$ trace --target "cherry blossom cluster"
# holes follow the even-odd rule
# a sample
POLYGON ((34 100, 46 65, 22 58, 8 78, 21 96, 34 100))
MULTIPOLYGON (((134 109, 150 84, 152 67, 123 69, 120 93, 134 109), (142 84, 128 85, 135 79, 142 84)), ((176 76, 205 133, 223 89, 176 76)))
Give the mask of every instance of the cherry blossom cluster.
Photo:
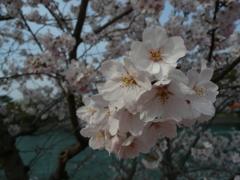
POLYGON ((136 10, 142 12, 140 13, 145 13, 146 15, 155 16, 159 16, 160 12, 164 9, 165 4, 165 0, 151 0, 147 1, 143 0, 131 0, 131 3, 134 8, 136 8, 136 10))
POLYGON ((28 57, 24 63, 26 70, 30 73, 54 73, 60 70, 62 70, 62 66, 61 66, 65 59, 64 57, 54 56, 53 56, 51 52, 43 52, 43 53, 31 56, 28 57))
POLYGON ((168 37, 165 29, 159 26, 152 28, 148 28, 143 31, 142 42, 138 41, 132 43, 129 57, 124 57, 123 61, 109 60, 102 63, 100 70, 107 79, 105 83, 98 86, 99 94, 83 98, 84 106, 78 109, 77 113, 78 117, 86 122, 86 127, 81 130, 81 134, 86 137, 90 137, 89 145, 94 149, 101 149, 105 148, 109 153, 114 153, 120 158, 133 158, 139 155, 139 153, 147 153, 156 143, 159 136, 162 135, 169 138, 173 138, 177 136, 177 130, 176 126, 192 126, 197 120, 201 122, 211 119, 215 113, 215 109, 213 105, 216 99, 218 86, 210 81, 213 74, 213 69, 206 66, 206 61, 202 60, 200 73, 194 67, 188 71, 186 76, 182 71, 176 69, 178 60, 186 54, 186 49, 182 38, 177 36, 168 37))
POLYGON ((53 55, 57 56, 58 55, 64 54, 71 51, 73 48, 76 42, 76 41, 71 35, 67 33, 63 33, 59 36, 55 38, 49 31, 48 33, 47 33, 41 37, 42 42, 46 49, 53 53, 53 55))
POLYGON ((74 60, 73 59, 69 65, 68 69, 65 70, 64 73, 67 76, 65 77, 69 84, 69 85, 73 91, 76 91, 77 93, 81 93, 85 94, 91 91, 92 90, 92 86, 91 84, 93 81, 96 75, 95 71, 94 73, 94 69, 95 69, 93 65, 89 64, 86 66, 85 67, 84 63, 80 63, 79 61, 74 60))
POLYGON ((30 12, 26 17, 27 20, 36 22, 37 24, 41 24, 45 23, 48 19, 48 18, 46 14, 43 16, 42 17, 38 10, 33 10, 35 11, 30 12))
POLYGON ((22 8, 23 4, 24 6, 24 2, 21 0, 17 0, 13 1, 9 0, 1 0, 0 3, 2 3, 6 5, 6 8, 10 16, 11 15, 13 17, 19 16, 18 15, 19 9, 22 8))

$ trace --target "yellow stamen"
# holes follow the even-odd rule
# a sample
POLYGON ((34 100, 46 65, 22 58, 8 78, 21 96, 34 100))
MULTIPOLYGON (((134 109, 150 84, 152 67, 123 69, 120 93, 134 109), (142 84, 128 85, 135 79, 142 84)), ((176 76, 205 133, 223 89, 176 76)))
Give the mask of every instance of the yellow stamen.
POLYGON ((96 135, 96 138, 99 143, 104 137, 104 132, 103 131, 99 131, 96 135))
POLYGON ((160 102, 162 102, 162 105, 166 103, 169 98, 169 94, 167 90, 164 88, 160 88, 158 94, 157 95, 160 102))
POLYGON ((149 59, 155 62, 162 60, 164 51, 163 49, 151 49, 149 52, 149 59))
POLYGON ((97 111, 95 111, 90 108, 86 111, 90 114, 92 115, 97 111))
POLYGON ((202 97, 206 97, 207 93, 206 95, 207 88, 204 86, 201 87, 197 89, 194 89, 196 93, 196 94, 200 99, 202 97))
POLYGON ((120 78, 122 83, 122 84, 119 86, 123 88, 126 87, 131 86, 129 85, 134 84, 140 87, 137 83, 132 76, 128 75, 130 76, 125 76, 122 74, 117 74, 121 76, 120 78))

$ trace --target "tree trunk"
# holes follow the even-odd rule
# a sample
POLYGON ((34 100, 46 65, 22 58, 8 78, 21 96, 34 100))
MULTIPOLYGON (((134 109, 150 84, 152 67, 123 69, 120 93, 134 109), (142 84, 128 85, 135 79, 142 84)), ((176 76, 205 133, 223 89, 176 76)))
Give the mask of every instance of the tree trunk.
POLYGON ((0 113, 0 162, 5 172, 6 176, 8 180, 29 180, 29 176, 28 176, 27 172, 29 168, 25 167, 19 154, 19 150, 15 147, 15 138, 11 136, 8 132, 7 128, 2 121, 3 117, 0 113))

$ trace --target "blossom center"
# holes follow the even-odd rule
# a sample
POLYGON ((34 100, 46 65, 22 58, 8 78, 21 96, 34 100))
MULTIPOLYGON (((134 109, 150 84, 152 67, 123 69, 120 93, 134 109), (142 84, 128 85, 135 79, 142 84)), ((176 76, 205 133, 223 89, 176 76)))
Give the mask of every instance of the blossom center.
POLYGON ((164 51, 162 50, 164 49, 160 49, 156 48, 158 49, 152 49, 148 52, 149 54, 149 59, 155 62, 162 60, 164 51))
POLYGON ((163 125, 162 127, 161 122, 155 122, 157 123, 152 123, 150 127, 152 127, 152 125, 157 132, 161 132, 163 128, 163 125))
POLYGON ((107 113, 108 116, 110 116, 110 109, 108 107, 104 107, 104 109, 107 113))
POLYGON ((103 131, 99 131, 96 135, 96 138, 99 143, 104 137, 104 132, 103 131))
POLYGON ((199 98, 204 97, 206 97, 207 93, 206 94, 207 88, 204 86, 202 86, 202 87, 194 89, 196 93, 196 94, 199 98))
POLYGON ((97 111, 90 109, 92 108, 88 108, 87 111, 87 112, 92 115, 97 111))
POLYGON ((136 146, 134 142, 132 142, 129 146, 134 149, 135 147, 136 146))
POLYGON ((162 105, 166 103, 169 98, 169 94, 167 90, 164 88, 160 88, 157 94, 159 100, 162 104, 162 105))
POLYGON ((123 83, 119 86, 123 88, 126 87, 131 86, 129 85, 133 84, 137 85, 137 83, 132 76, 125 76, 122 74, 118 74, 122 76, 121 77, 120 80, 121 78, 121 83, 123 83))

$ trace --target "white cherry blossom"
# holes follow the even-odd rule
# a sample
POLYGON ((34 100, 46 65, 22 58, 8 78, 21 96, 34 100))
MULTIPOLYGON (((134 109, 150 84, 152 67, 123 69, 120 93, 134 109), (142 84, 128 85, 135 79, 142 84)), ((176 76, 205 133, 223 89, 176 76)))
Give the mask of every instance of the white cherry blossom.
POLYGON ((147 122, 152 121, 156 118, 158 118, 162 120, 160 121, 173 120, 179 122, 184 118, 188 118, 188 106, 186 100, 186 95, 192 94, 195 92, 182 83, 178 82, 172 80, 169 84, 165 85, 157 84, 153 86, 152 90, 146 92, 142 95, 141 96, 137 102, 139 105, 140 117, 143 121, 147 122))
MULTIPOLYGON (((210 81, 212 77, 213 73, 213 69, 211 68, 207 68, 205 59, 203 60, 201 64, 201 72, 197 74, 197 70, 193 68, 188 71, 187 74, 189 82, 188 81, 188 86, 195 91, 195 95, 190 95, 188 99, 189 100, 189 104, 193 110, 195 115, 195 118, 199 117, 201 114, 212 117, 215 113, 215 109, 213 105, 216 99, 216 97, 218 93, 218 86, 212 82, 210 81)), ((207 118, 205 117, 204 119, 204 117, 203 116, 199 118, 203 120, 207 118)))
POLYGON ((182 57, 186 54, 186 49, 182 38, 177 36, 172 37, 168 38, 165 29, 159 26, 153 28, 148 28, 144 30, 143 35, 143 42, 135 41, 131 46, 130 57, 134 64, 140 69, 149 73, 155 76, 160 82, 163 78, 170 70, 175 68, 177 64, 177 60, 182 57))
POLYGON ((151 89, 151 84, 149 79, 147 75, 143 72, 135 67, 129 58, 125 57, 123 61, 119 62, 114 60, 109 60, 103 63, 101 67, 101 70, 104 76, 109 79, 99 90, 100 94, 102 94, 103 98, 107 100, 112 101, 116 100, 123 99, 124 103, 126 103, 128 108, 131 112, 133 111, 134 107, 132 107, 134 103, 138 98, 141 94, 151 89))

